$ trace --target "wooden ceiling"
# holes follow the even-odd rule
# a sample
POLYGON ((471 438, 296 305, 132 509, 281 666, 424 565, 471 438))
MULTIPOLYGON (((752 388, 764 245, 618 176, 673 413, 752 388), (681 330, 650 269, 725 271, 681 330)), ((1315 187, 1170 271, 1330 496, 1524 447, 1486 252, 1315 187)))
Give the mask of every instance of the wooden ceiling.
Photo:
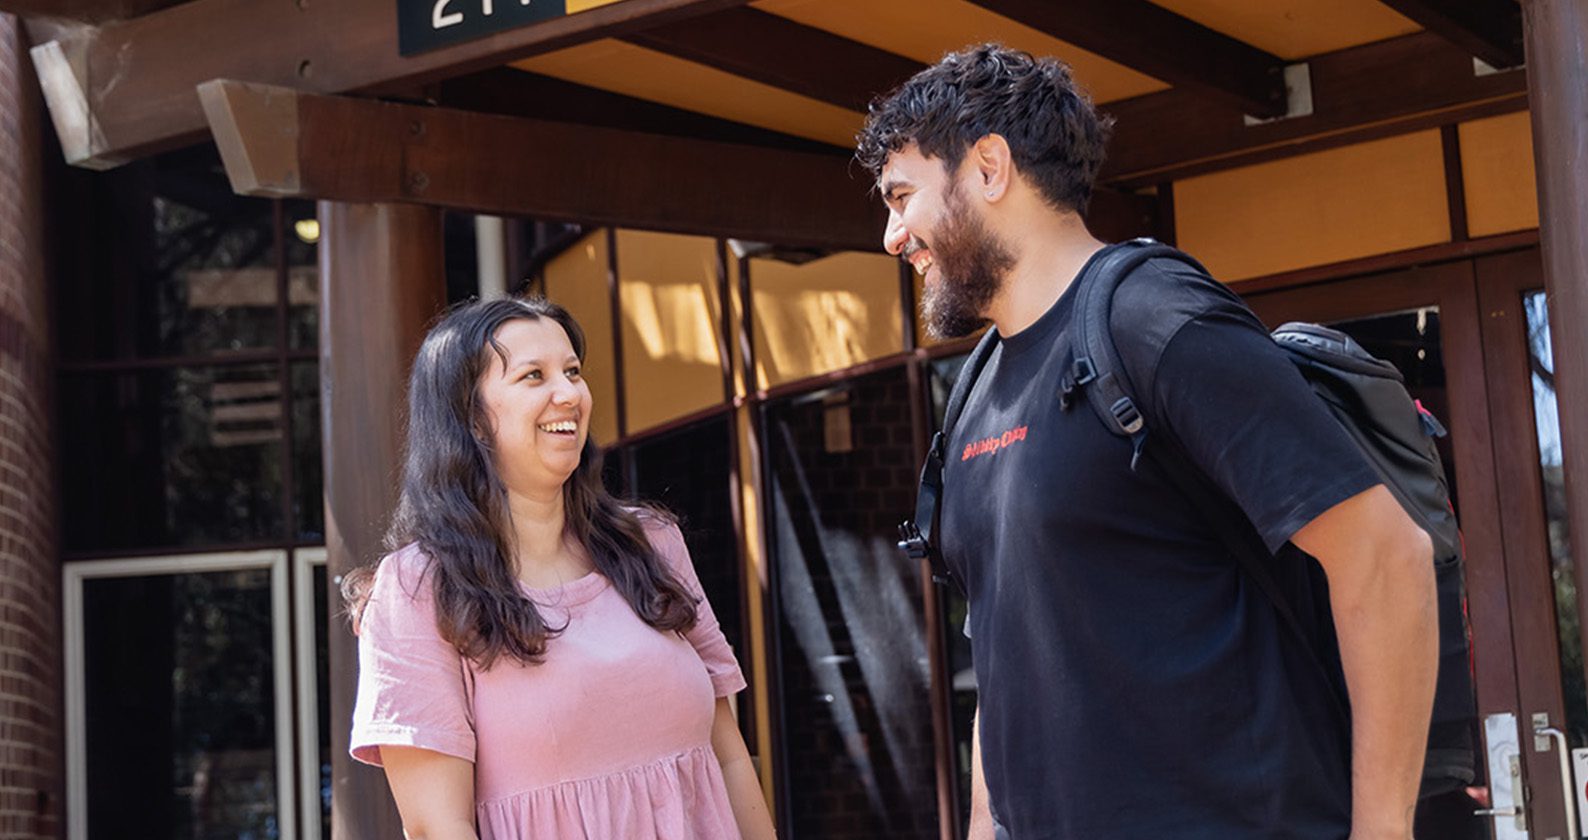
MULTIPOLYGON (((1202 172, 1526 108, 1524 72, 1475 73, 1475 56, 1499 68, 1520 64, 1520 11, 1515 0, 737 0, 568 0, 568 16, 407 57, 397 54, 393 22, 397 0, 347 0, 265 3, 230 0, 0 0, 0 10, 21 13, 47 41, 34 54, 68 160, 100 168, 197 140, 210 128, 194 91, 213 78, 288 87, 308 93, 394 99, 465 114, 474 112, 628 132, 643 147, 645 134, 753 146, 794 155, 825 155, 844 169, 867 103, 947 52, 988 40, 1063 59, 1117 124, 1103 183, 1125 192, 1202 172), (1311 113, 1287 116, 1285 68, 1301 61, 1310 73, 1311 113), (62 9, 82 25, 60 27, 62 9)), ((777 166, 768 164, 760 192, 796 188, 777 166)), ((621 164, 622 135, 603 135, 615 167, 621 164)), ((390 145, 424 140, 388 138, 390 145)))

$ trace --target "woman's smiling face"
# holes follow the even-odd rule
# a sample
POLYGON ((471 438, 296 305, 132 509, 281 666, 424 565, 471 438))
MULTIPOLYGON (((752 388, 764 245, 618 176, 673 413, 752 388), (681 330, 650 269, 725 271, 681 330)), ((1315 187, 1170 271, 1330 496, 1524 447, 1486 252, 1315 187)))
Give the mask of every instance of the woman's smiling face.
POLYGON ((523 492, 559 488, 577 468, 588 431, 592 400, 590 391, 582 376, 580 361, 565 330, 551 318, 518 318, 502 324, 493 337, 503 354, 488 350, 489 364, 479 383, 479 394, 489 432, 496 468, 506 487, 523 492))

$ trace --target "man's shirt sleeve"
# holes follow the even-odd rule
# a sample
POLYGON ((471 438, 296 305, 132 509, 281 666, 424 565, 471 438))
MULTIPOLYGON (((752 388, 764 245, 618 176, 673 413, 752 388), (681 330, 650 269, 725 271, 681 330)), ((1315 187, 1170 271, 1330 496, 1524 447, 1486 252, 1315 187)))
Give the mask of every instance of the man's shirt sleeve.
POLYGON ((1290 360, 1249 310, 1221 288, 1212 293, 1198 284, 1180 284, 1168 294, 1198 298, 1197 312, 1174 326, 1148 375, 1132 378, 1139 389, 1147 378, 1151 392, 1150 409, 1161 428, 1148 434, 1168 434, 1178 441, 1190 458, 1247 513, 1271 551, 1276 551, 1304 526, 1335 505, 1382 482, 1380 478, 1290 360))

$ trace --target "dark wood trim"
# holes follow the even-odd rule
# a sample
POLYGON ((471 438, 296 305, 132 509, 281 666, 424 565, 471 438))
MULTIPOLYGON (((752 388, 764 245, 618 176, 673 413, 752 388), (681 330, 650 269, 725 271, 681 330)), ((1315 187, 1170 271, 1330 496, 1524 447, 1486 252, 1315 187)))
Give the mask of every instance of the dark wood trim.
POLYGON ((1098 185, 1094 189, 1084 217, 1088 230, 1095 236, 1105 241, 1122 241, 1137 237, 1155 235, 1160 225, 1159 215, 1160 207, 1158 199, 1154 196, 1116 189, 1105 185, 1098 185))
POLYGON ((1450 416, 1445 419, 1456 455, 1454 465, 1460 497, 1460 514, 1466 548, 1469 612, 1473 627, 1478 631, 1477 690, 1482 714, 1515 710, 1517 694, 1516 672, 1511 665, 1513 650, 1511 598, 1502 532, 1503 514, 1496 485, 1499 433, 1491 428, 1489 388, 1495 374, 1486 368, 1480 336, 1482 316, 1470 260, 1408 269, 1394 274, 1352 278, 1292 289, 1253 294, 1238 288, 1254 311, 1268 324, 1295 320, 1333 322, 1428 306, 1439 307, 1450 416))
POLYGON ((731 412, 735 406, 730 402, 724 402, 688 413, 659 424, 636 431, 612 442, 605 448, 612 450, 630 447, 637 444, 641 444, 731 412))
POLYGON ((1069 0, 1061 4, 1043 0, 974 0, 975 4, 1189 92, 1256 116, 1275 117, 1287 112, 1287 96, 1282 73, 1283 59, 1144 0, 1069 0))
POLYGON ((1432 33, 1423 32, 1309 58, 1314 113, 1248 127, 1241 110, 1173 89, 1100 106, 1118 120, 1100 182, 1128 190, 1197 174, 1523 109, 1527 106, 1526 76, 1518 71, 1476 77, 1470 56, 1432 33))
POLYGON ((851 155, 852 150, 607 91, 506 66, 443 81, 438 86, 438 106, 502 115, 531 117, 544 120, 804 152, 851 155))
POLYGON ((741 257, 738 264, 739 270, 739 296, 741 304, 741 320, 739 338, 741 356, 743 363, 745 393, 753 395, 759 391, 760 381, 754 337, 754 306, 750 266, 752 261, 748 258, 741 257))
POLYGON ((1539 234, 1536 229, 1454 242, 1312 267, 1239 281, 1229 284, 1236 292, 1245 295, 1334 281, 1349 277, 1428 265, 1532 247, 1539 243, 1539 234))
POLYGON ((1470 238, 1467 214, 1465 188, 1458 126, 1446 125, 1440 128, 1449 221, 1452 241, 1464 241, 1470 238))
POLYGON ((850 379, 900 367, 906 364, 915 357, 914 353, 898 352, 879 357, 844 369, 815 375, 784 383, 756 392, 753 397, 754 401, 764 402, 778 400, 788 397, 841 384, 850 379))
MULTIPOLYGON (((1527 322, 1522 307, 1525 292, 1545 286, 1539 250, 1531 250, 1483 258, 1476 261, 1480 308, 1484 314, 1482 345, 1488 372, 1501 522, 1507 565, 1519 701, 1516 710, 1526 738, 1532 714, 1547 711, 1553 725, 1565 727, 1559 633, 1550 546, 1548 541, 1528 354, 1527 322)), ((1536 836, 1566 835, 1557 753, 1526 749, 1524 761, 1531 797, 1529 827, 1536 836)), ((1561 410, 1562 449, 1569 445, 1565 410, 1561 410)), ((1559 401, 1559 336, 1551 332, 1556 343, 1556 387, 1559 401)))
POLYGON ((872 98, 887 92, 925 67, 919 62, 784 18, 748 7, 736 7, 678 22, 651 27, 626 37, 629 42, 844 108, 864 112, 872 98))
POLYGON ((848 156, 804 153, 455 110, 317 94, 218 79, 200 86, 200 94, 234 189, 244 195, 320 198, 354 202, 409 202, 486 214, 659 230, 855 250, 875 250, 881 240, 886 210, 870 195, 870 180, 854 173, 848 156))
POLYGON ((903 343, 905 352, 912 353, 918 348, 914 273, 910 265, 900 260, 898 267, 900 312, 903 343))
POLYGON ((628 436, 626 370, 622 332, 624 325, 616 230, 609 227, 604 231, 607 249, 607 286, 612 336, 613 369, 616 389, 614 407, 618 440, 622 441, 628 436))
POLYGON ((1497 69, 1521 66, 1524 58, 1521 12, 1516 0, 1380 0, 1386 5, 1497 69))
POLYGON ((741 5, 746 0, 628 0, 404 58, 395 47, 397 5, 389 0, 312 0, 294 5, 233 0, 194 0, 114 25, 82 28, 47 46, 39 73, 68 163, 104 169, 152 152, 185 145, 201 138, 207 122, 193 89, 210 79, 237 78, 265 84, 303 87, 322 92, 410 93, 415 86, 500 65, 533 55, 741 5), (72 118, 86 108, 88 120, 72 118))
POLYGON ((1584 101, 1582 68, 1588 52, 1588 10, 1580 0, 1522 0, 1527 57, 1533 143, 1539 201, 1543 284, 1548 293, 1556 398, 1559 413, 1570 549, 1577 592, 1578 622, 1588 622, 1588 329, 1588 249, 1588 193, 1582 186, 1582 157, 1588 146, 1588 102, 1584 101))
POLYGON ((714 244, 714 270, 717 288, 719 310, 718 341, 719 362, 723 377, 723 401, 731 405, 736 395, 735 380, 735 359, 731 337, 734 333, 732 310, 732 295, 729 276, 728 249, 725 239, 717 238, 714 244))
POLYGON ((1168 245, 1175 245, 1177 241, 1177 220, 1175 215, 1174 186, 1173 181, 1165 181, 1157 185, 1156 238, 1168 245))
MULTIPOLYGON (((408 205, 350 205, 321 202, 318 213, 324 235, 320 249, 320 346, 322 373, 322 450, 325 484, 327 570, 331 580, 378 558, 383 551, 384 526, 396 501, 395 477, 402 461, 402 433, 392 419, 403 414, 408 369, 433 316, 445 306, 441 211, 408 205)), ((356 763, 348 753, 349 729, 339 725, 331 728, 333 819, 342 840, 400 837, 403 827, 381 770, 356 763)), ((329 613, 330 720, 349 721, 356 695, 357 642, 333 598, 321 607, 329 613)))
POLYGON ((0 13, 14 14, 20 18, 43 18, 55 21, 94 24, 128 20, 179 4, 185 0, 4 0, 0 5, 0 13))
POLYGON ((184 367, 228 367, 271 364, 281 362, 314 361, 320 358, 316 349, 294 349, 284 353, 274 347, 264 349, 228 352, 221 354, 194 354, 117 359, 64 361, 57 363, 56 368, 62 374, 104 374, 142 371, 184 367))

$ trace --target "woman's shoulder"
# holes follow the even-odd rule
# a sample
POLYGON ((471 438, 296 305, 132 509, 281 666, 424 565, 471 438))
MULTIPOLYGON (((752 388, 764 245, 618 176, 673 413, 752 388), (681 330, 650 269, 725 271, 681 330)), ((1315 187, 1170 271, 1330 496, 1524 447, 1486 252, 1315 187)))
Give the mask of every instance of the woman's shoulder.
POLYGON ((377 567, 370 600, 378 598, 416 603, 427 603, 431 600, 432 582, 431 574, 436 566, 433 558, 423 550, 418 542, 413 542, 382 557, 377 567))

